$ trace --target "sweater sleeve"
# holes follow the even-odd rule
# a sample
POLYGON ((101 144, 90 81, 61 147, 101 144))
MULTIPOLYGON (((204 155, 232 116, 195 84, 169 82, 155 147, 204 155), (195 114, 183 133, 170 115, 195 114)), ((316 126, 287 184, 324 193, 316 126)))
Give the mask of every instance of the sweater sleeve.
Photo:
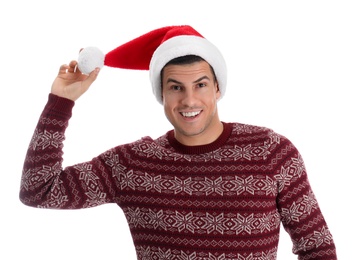
POLYGON ((281 165, 279 165, 276 174, 276 178, 278 185, 278 208, 284 228, 291 237, 293 244, 293 253, 297 254, 299 260, 314 259, 337 260, 336 250, 332 235, 323 216, 308 179, 304 162, 300 154, 293 144, 288 141, 284 152, 287 156, 281 165))
POLYGON ((107 174, 109 174, 98 157, 88 162, 82 163, 62 169, 63 142, 65 139, 65 131, 72 114, 72 109, 74 105, 73 101, 50 94, 48 100, 40 117, 34 133, 30 142, 24 162, 19 196, 22 203, 29 206, 43 208, 74 209, 93 207, 102 204, 112 202, 111 182, 107 178, 107 174))

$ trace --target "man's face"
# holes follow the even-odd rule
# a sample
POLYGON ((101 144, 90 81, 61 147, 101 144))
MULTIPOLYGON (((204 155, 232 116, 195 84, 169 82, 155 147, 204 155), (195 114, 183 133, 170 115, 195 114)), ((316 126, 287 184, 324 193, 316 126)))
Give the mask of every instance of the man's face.
POLYGON ((185 65, 169 65, 164 68, 163 73, 162 85, 163 103, 166 116, 175 129, 175 136, 178 141, 186 145, 198 145, 210 143, 216 139, 221 133, 222 129, 222 125, 218 117, 217 108, 217 101, 220 96, 217 83, 214 79, 214 77, 208 62, 201 61, 185 65))

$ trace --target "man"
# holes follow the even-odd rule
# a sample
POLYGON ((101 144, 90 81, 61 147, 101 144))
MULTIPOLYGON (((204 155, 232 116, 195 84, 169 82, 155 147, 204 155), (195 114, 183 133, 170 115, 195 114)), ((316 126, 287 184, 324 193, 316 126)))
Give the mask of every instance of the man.
MULTIPOLYGON (((102 64, 91 59, 99 55, 91 51, 89 56, 62 66, 52 86, 48 101, 40 118, 25 159, 20 194, 21 201, 26 205, 45 208, 74 209, 92 207, 106 203, 117 203, 124 211, 133 237, 138 259, 255 259, 276 260, 280 226, 281 222, 293 241, 293 252, 301 259, 337 259, 333 239, 310 186, 301 155, 289 140, 267 128, 236 123, 224 123, 218 118, 217 102, 224 95, 226 86, 226 67, 221 52, 190 26, 171 26, 155 30, 118 47, 103 57, 104 64, 113 67, 137 69, 149 69, 151 82, 156 99, 163 104, 165 115, 175 129, 154 140, 148 137, 110 149, 90 161, 62 168, 62 141, 75 101, 84 93, 96 79, 102 64)), ((84 57, 88 49, 81 52, 84 57)))

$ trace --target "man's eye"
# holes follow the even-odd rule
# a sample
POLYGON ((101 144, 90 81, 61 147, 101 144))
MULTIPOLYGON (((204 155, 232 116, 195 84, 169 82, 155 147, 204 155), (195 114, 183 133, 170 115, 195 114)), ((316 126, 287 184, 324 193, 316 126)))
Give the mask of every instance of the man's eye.
POLYGON ((204 83, 199 83, 198 86, 199 87, 201 88, 206 86, 206 84, 204 83))
POLYGON ((170 88, 173 90, 177 90, 177 91, 181 89, 181 87, 177 85, 175 85, 170 88))

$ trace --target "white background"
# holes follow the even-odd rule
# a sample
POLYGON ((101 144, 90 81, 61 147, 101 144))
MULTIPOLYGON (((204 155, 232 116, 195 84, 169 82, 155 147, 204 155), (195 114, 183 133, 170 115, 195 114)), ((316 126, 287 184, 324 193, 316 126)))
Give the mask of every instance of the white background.
MULTIPOLYGON (((115 205, 106 205, 91 209, 71 211, 44 210, 27 207, 19 202, 18 195, 24 157, 38 118, 45 104, 51 85, 60 65, 78 57, 78 49, 91 45, 96 46, 106 52, 148 31, 167 25, 189 24, 220 48, 228 64, 229 77, 226 95, 219 103, 219 112, 222 120, 267 126, 288 137, 302 153, 314 191, 336 242, 339 259, 347 260, 360 258, 361 216, 358 209, 361 205, 361 142, 362 32, 362 7, 359 1, 308 1, 234 1, 190 0, 176 1, 147 0, 141 1, 98 1, 86 0, 39 1, 14 0, 0 2, 1 46, 0 50, 1 100, 1 156, 0 259, 131 259, 136 259, 131 237, 122 211, 115 205)), ((148 79, 148 72, 104 68, 90 90, 77 101, 66 137, 64 166, 88 160, 109 148, 119 144, 133 141, 147 134, 156 138, 171 128, 164 116, 162 106, 158 104, 153 96, 148 79)), ((282 228, 278 259, 298 259, 291 252, 290 240, 282 228)))

